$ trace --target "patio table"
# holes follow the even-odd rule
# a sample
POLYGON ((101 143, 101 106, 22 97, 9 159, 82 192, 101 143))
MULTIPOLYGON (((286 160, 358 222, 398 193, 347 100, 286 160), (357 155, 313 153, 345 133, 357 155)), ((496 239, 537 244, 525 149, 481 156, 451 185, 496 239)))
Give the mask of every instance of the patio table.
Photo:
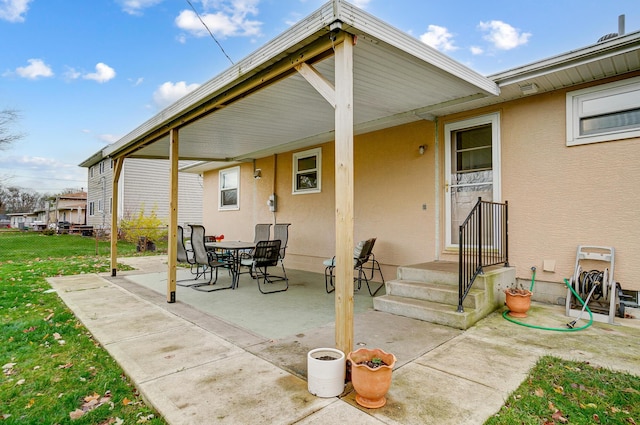
POLYGON ((236 289, 238 287, 240 272, 240 252, 242 251, 254 249, 256 245, 256 242, 232 241, 222 241, 218 242, 204 242, 207 249, 228 251, 232 257, 231 265, 232 281, 232 289, 236 289))

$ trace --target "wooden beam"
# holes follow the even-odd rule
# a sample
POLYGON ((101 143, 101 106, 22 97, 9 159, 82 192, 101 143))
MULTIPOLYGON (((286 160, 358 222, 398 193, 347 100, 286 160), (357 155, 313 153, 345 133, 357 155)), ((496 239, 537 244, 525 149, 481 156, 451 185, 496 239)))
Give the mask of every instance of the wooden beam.
POLYGON ((336 347, 345 353, 352 351, 354 334, 353 323, 353 304, 354 278, 353 261, 354 229, 353 214, 354 190, 353 129, 353 40, 351 35, 346 34, 343 42, 335 45, 335 92, 336 96, 335 119, 335 202, 336 237, 335 300, 336 327, 335 331, 336 347))
POLYGON ((167 303, 175 303, 176 299, 176 276, 177 254, 177 237, 178 215, 178 169, 179 147, 179 130, 175 128, 170 131, 170 150, 169 154, 170 162, 169 209, 169 224, 168 247, 168 265, 167 288, 167 303))
POLYGON ((329 81, 313 67, 305 63, 302 63, 294 67, 331 105, 334 109, 336 106, 335 93, 335 89, 332 83, 329 81))
MULTIPOLYGON (((111 217, 110 244, 111 262, 111 275, 116 277, 117 267, 117 253, 118 229, 118 184, 125 157, 113 158, 112 194, 111 217)), ((106 209, 106 206, 102 207, 106 209)))

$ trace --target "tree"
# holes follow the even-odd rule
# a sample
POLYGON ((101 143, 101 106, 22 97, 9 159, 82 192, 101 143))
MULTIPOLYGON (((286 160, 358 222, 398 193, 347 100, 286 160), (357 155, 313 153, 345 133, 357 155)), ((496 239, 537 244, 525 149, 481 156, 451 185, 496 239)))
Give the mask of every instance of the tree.
POLYGON ((11 213, 32 212, 39 207, 43 206, 49 195, 44 195, 34 191, 30 191, 15 187, 5 187, 0 184, 0 212, 11 213))
POLYGON ((12 133, 9 128, 11 124, 15 123, 20 117, 18 111, 10 109, 0 110, 0 150, 7 148, 11 143, 22 138, 24 135, 17 133, 12 133))

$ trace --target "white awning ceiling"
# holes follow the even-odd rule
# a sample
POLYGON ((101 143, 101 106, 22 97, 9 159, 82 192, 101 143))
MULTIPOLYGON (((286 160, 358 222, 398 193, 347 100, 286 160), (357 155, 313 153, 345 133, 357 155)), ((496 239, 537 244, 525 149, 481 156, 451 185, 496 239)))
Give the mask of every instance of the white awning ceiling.
POLYGON ((314 67, 325 79, 334 84, 334 62, 331 40, 345 31, 358 37, 354 51, 354 133, 358 134, 423 119, 432 119, 432 110, 479 98, 499 95, 499 90, 496 84, 426 45, 346 2, 338 0, 330 2, 277 38, 146 122, 116 143, 105 148, 102 155, 114 157, 169 158, 169 129, 180 128, 179 159, 205 162, 191 171, 199 172, 219 167, 230 162, 245 161, 333 140, 334 126, 334 109, 294 67, 304 62, 314 67))

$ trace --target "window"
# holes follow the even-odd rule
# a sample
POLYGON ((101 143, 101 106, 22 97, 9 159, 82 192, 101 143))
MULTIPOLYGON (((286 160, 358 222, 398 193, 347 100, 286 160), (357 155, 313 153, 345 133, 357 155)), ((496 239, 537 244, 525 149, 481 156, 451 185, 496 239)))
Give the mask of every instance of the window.
POLYGON ((219 210, 239 210, 239 167, 235 167, 219 171, 219 210))
POLYGON ((94 166, 91 166, 89 169, 89 173, 91 178, 94 177, 94 166))
POLYGON ((98 203, 98 212, 103 212, 103 209, 102 200, 99 200, 98 203))
POLYGON ((293 194, 312 193, 317 193, 321 192, 321 148, 317 148, 301 152, 293 153, 293 194))
POLYGON ((567 126, 567 145, 570 146, 636 137, 640 137, 640 76, 626 80, 575 91, 567 93, 566 102, 567 126))
POLYGON ((94 216, 95 214, 95 202, 91 201, 89 204, 89 214, 90 216, 94 216))
POLYGON ((102 161, 101 163, 100 161, 99 168, 99 174, 103 174, 104 170, 104 161, 102 161))

